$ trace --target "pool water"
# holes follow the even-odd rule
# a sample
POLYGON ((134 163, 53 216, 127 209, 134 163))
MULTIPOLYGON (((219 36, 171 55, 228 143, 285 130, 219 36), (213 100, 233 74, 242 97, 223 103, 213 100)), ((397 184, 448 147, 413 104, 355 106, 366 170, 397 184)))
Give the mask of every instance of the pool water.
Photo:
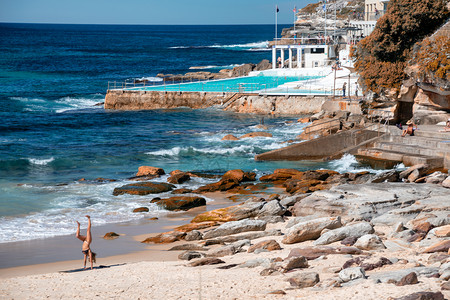
POLYGON ((188 83, 166 84, 156 86, 140 87, 133 87, 126 90, 151 91, 184 91, 199 92, 199 91, 212 92, 263 92, 269 89, 275 88, 285 83, 289 82, 313 79, 323 77, 321 76, 246 76, 248 77, 243 77, 228 79, 204 81, 188 83))

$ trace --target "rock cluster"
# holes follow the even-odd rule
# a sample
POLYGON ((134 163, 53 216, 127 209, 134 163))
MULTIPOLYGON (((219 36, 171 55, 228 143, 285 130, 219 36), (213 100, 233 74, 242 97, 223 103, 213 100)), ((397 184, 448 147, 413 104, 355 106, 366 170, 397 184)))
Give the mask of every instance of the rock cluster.
MULTIPOLYGON (((293 169, 279 169, 260 178, 260 182, 284 189, 284 193, 261 196, 244 195, 245 200, 236 205, 203 212, 194 217, 190 223, 178 227, 171 231, 147 238, 142 243, 170 243, 182 240, 186 243, 173 246, 170 251, 180 251, 179 259, 189 261, 188 267, 221 264, 220 269, 241 268, 256 268, 258 276, 271 276, 282 279, 280 275, 285 273, 287 288, 332 288, 349 285, 356 286, 366 281, 402 286, 409 285, 419 286, 426 277, 438 281, 442 291, 447 289, 450 276, 450 218, 449 191, 444 182, 450 178, 444 173, 430 172, 426 165, 416 165, 402 172, 390 171, 375 175, 367 172, 341 174, 331 170, 300 171, 293 169), (320 261, 339 255, 341 263, 319 268, 320 261), (255 257, 239 261, 240 253, 246 253, 255 257)), ((243 188, 257 188, 251 183, 257 179, 255 173, 238 170, 229 170, 218 181, 200 187, 191 193, 202 193, 220 191, 233 194, 243 188)), ((188 209, 197 205, 206 205, 205 199, 196 195, 171 197, 166 199, 157 198, 151 201, 168 209, 188 209)), ((136 187, 156 188, 147 181, 131 185, 131 192, 136 187)), ((190 173, 177 171, 170 176, 183 175, 190 173)), ((169 189, 175 187, 168 184, 157 183, 169 189)))

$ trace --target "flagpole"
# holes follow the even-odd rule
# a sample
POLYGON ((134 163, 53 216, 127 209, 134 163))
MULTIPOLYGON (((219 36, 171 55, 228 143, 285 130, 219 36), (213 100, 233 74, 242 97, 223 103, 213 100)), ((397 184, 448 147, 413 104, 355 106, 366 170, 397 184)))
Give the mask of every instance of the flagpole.
POLYGON ((275 46, 277 43, 277 14, 278 6, 276 6, 275 13, 275 46))
POLYGON ((325 16, 324 32, 325 36, 325 40, 326 40, 327 32, 327 27, 326 29, 327 23, 327 10, 326 3, 327 5, 327 0, 325 0, 324 10, 325 16))

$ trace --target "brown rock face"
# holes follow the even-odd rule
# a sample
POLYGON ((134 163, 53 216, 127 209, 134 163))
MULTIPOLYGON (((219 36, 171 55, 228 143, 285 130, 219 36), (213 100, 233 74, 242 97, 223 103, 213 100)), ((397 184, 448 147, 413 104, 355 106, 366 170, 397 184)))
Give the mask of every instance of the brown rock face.
POLYGON ((145 239, 142 243, 171 243, 180 240, 186 235, 184 232, 176 231, 172 231, 170 232, 163 233, 156 235, 156 236, 145 239))
POLYGON ((193 192, 196 193, 203 193, 219 191, 226 191, 231 189, 239 185, 239 183, 233 180, 221 180, 221 181, 203 186, 200 187, 193 192))
POLYGON ((445 241, 441 241, 427 248, 422 252, 426 253, 443 252, 448 252, 450 248, 450 240, 443 240, 445 241))
POLYGON ((113 194, 115 196, 124 194, 139 195, 143 195, 166 192, 171 190, 175 187, 173 185, 166 183, 141 182, 141 183, 130 184, 114 189, 113 194))
POLYGON ((206 222, 207 221, 225 222, 242 220, 248 218, 255 217, 263 206, 263 203, 253 203, 251 204, 242 204, 214 210, 203 213, 196 216, 191 222, 192 223, 206 222))
POLYGON ((396 300, 445 300, 444 295, 440 292, 417 292, 398 298, 394 299, 396 300))
POLYGON ((239 169, 235 169, 237 170, 232 170, 228 171, 222 176, 222 180, 230 180, 237 181, 238 183, 246 181, 254 181, 256 177, 256 174, 252 172, 245 172, 239 169))
POLYGON ((141 166, 141 168, 140 166, 136 175, 137 177, 141 176, 158 175, 158 176, 166 174, 162 168, 153 167, 149 166, 141 166))
POLYGON ((259 132, 253 132, 245 134, 240 137, 240 139, 244 138, 248 138, 263 137, 272 137, 272 134, 267 132, 262 132, 263 131, 259 132))
POLYGON ((265 175, 260 178, 260 181, 264 181, 271 182, 278 184, 283 183, 288 179, 292 178, 295 175, 299 175, 303 174, 303 172, 293 169, 276 169, 273 174, 265 175))
POLYGON ((181 189, 177 189, 172 191, 171 193, 174 194, 185 194, 194 192, 190 189, 182 188, 181 189))
POLYGON ((395 284, 398 286, 410 285, 419 283, 417 276, 418 275, 414 272, 412 272, 402 278, 400 278, 402 279, 395 284))
POLYGON ((167 199, 153 200, 150 202, 155 203, 159 206, 163 207, 165 209, 173 211, 176 210, 188 210, 195 207, 206 205, 206 201, 204 198, 200 197, 195 197, 180 196, 176 197, 171 197, 167 199))
POLYGON ((108 240, 112 240, 118 238, 119 236, 120 235, 114 232, 108 232, 110 233, 106 233, 103 238, 108 240))
POLYGON ((189 175, 186 173, 178 173, 173 175, 167 179, 168 182, 174 184, 180 184, 185 182, 189 180, 190 180, 190 175, 189 175))
POLYGON ((222 138, 222 141, 235 141, 240 139, 235 136, 230 134, 227 135, 222 138))
POLYGON ((262 241, 252 246, 248 249, 248 253, 252 253, 257 249, 264 249, 269 251, 280 250, 281 248, 279 244, 274 240, 268 240, 266 241, 262 241))
POLYGON ((135 209, 134 208, 133 213, 145 212, 148 212, 149 210, 149 208, 145 207, 140 207, 135 209))
POLYGON ((436 228, 434 232, 436 236, 441 237, 450 237, 450 225, 447 225, 443 226, 436 228))

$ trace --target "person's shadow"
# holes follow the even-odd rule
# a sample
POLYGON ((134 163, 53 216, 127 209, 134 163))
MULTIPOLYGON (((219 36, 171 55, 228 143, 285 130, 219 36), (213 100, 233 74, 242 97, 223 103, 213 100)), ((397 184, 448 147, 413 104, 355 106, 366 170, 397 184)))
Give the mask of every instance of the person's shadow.
MULTIPOLYGON (((85 268, 87 269, 82 268, 70 270, 59 271, 59 273, 74 273, 78 272, 92 270, 89 268, 85 268)), ((100 265, 93 268, 93 270, 100 269, 108 268, 113 267, 119 266, 126 265, 126 263, 121 263, 123 264, 116 264, 107 266, 105 265, 100 265)))

